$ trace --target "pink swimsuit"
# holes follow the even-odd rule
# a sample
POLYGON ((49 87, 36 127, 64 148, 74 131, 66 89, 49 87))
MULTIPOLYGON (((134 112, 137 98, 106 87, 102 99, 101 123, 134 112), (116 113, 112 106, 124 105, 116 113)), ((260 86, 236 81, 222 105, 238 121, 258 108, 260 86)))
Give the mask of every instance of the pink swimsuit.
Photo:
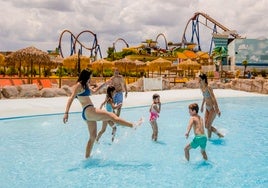
POLYGON ((159 117, 158 113, 154 112, 150 112, 150 121, 154 121, 155 120, 159 117))
MULTIPOLYGON (((152 121, 156 120, 159 116, 159 115, 155 109, 154 109, 152 104, 150 111, 150 121, 152 121)), ((155 103, 154 105, 156 105, 155 103)))

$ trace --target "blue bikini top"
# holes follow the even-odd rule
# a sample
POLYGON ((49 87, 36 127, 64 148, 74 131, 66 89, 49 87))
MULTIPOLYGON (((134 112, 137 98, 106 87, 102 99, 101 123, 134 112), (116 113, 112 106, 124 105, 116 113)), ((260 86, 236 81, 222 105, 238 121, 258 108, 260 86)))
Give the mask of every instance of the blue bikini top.
POLYGON ((204 99, 205 98, 209 98, 210 96, 209 90, 207 88, 206 91, 203 92, 204 99))
POLYGON ((89 88, 87 86, 84 91, 81 93, 77 94, 77 96, 90 96, 91 94, 91 92, 89 88))

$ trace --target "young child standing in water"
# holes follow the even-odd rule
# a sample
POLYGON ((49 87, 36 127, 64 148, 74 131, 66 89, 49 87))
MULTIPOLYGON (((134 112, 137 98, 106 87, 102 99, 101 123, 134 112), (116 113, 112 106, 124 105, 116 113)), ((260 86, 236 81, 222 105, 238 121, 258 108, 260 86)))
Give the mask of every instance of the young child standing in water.
MULTIPOLYGON (((102 109, 105 104, 106 110, 106 111, 114 113, 114 109, 117 109, 121 107, 123 105, 121 104, 115 105, 113 99, 114 94, 115 96, 115 87, 113 86, 108 86, 107 88, 107 92, 106 97, 103 103, 101 104, 100 109, 102 109)), ((106 121, 103 121, 102 125, 102 129, 98 132, 96 139, 97 143, 104 132, 105 132, 108 124, 112 127, 112 141, 113 143, 116 131, 116 126, 114 122, 110 120, 106 121)))
POLYGON ((190 118, 186 133, 185 135, 187 139, 192 128, 193 128, 195 136, 191 143, 187 144, 184 149, 185 153, 185 158, 186 158, 188 162, 190 157, 189 151, 191 148, 195 149, 200 146, 202 155, 205 160, 207 160, 207 155, 205 150, 207 141, 207 138, 204 132, 204 129, 203 120, 198 114, 199 108, 198 104, 194 103, 189 105, 189 113, 191 117, 190 118))
POLYGON ((158 94, 154 94, 152 98, 153 98, 153 102, 151 106, 149 112, 150 110, 150 125, 151 123, 153 133, 152 134, 152 139, 153 141, 157 141, 158 134, 158 130, 157 119, 159 116, 159 115, 161 108, 160 96, 158 94))

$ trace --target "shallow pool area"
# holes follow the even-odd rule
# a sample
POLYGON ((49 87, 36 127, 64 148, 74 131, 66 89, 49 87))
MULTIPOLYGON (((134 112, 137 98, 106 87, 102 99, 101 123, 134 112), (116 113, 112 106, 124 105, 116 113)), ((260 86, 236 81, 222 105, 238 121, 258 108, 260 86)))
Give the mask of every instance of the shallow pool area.
MULTIPOLYGON (((1 129, 0 134, 0 159, 1 173, 0 180, 2 188, 11 187, 268 187, 267 173, 268 169, 268 139, 266 135, 268 128, 268 116, 267 111, 268 97, 254 97, 231 97, 217 99, 223 115, 213 123, 226 137, 221 139, 214 135, 207 145, 208 162, 203 160, 199 149, 190 149, 190 162, 185 161, 183 148, 193 137, 193 131, 187 141, 184 136, 189 117, 188 104, 194 102, 201 104, 201 99, 197 99, 175 102, 170 102, 163 104, 161 114, 158 120, 159 130, 158 142, 151 141, 152 130, 148 121, 149 113, 149 106, 123 108, 121 116, 131 121, 136 121, 139 117, 144 116, 146 120, 140 128, 134 129, 118 126, 115 142, 111 143, 111 130, 109 126, 98 143, 94 146, 91 159, 84 159, 85 148, 88 137, 87 127, 81 118, 81 114, 75 112, 70 115, 69 121, 66 125, 62 123, 62 115, 35 116, 24 118, 16 118, 1 120, 0 125, 1 129)), ((101 122, 98 122, 98 129, 101 129, 101 122)))

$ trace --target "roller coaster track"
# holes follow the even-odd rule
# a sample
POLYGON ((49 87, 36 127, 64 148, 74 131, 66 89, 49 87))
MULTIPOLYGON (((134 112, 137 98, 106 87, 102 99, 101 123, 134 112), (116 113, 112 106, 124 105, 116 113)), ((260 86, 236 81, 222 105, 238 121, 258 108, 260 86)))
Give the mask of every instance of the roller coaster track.
POLYGON ((118 41, 122 41, 126 46, 128 48, 129 48, 129 44, 122 38, 118 38, 113 44, 114 53, 116 51, 115 46, 115 45, 118 41))
POLYGON ((161 33, 157 35, 156 40, 158 43, 158 39, 161 35, 163 37, 165 42, 165 47, 167 51, 168 49, 168 45, 165 35, 162 33, 161 33))
MULTIPOLYGON (((200 37, 199 30, 199 23, 203 24, 203 25, 212 30, 213 30, 213 34, 219 34, 219 33, 216 28, 220 28, 223 32, 224 33, 228 35, 228 37, 235 38, 240 38, 242 37, 235 32, 237 31, 231 30, 221 24, 214 19, 207 15, 207 14, 199 12, 196 12, 193 17, 189 19, 184 30, 184 32, 182 38, 182 45, 187 44, 186 35, 187 28, 190 22, 192 22, 192 30, 191 43, 194 43, 194 36, 196 37, 197 41, 198 50, 201 50, 200 42, 199 35, 200 37), (199 18, 201 15, 204 19, 205 17, 205 23, 200 22, 199 19, 199 18), (214 26, 213 28, 209 27, 208 22, 209 22, 215 25, 214 26)), ((213 41, 213 36, 212 39, 213 41)), ((212 41, 211 44, 212 46, 212 41)), ((211 47, 210 48, 211 50, 211 47)))
POLYGON ((59 43, 58 47, 61 57, 65 58, 64 57, 62 50, 62 38, 65 33, 69 33, 71 37, 70 38, 70 44, 71 42, 70 51, 70 56, 74 54, 76 54, 76 48, 77 44, 80 45, 80 50, 79 48, 78 53, 82 54, 83 53, 82 50, 83 49, 90 51, 90 56, 94 58, 96 61, 96 59, 98 52, 100 56, 102 59, 102 56, 99 44, 98 45, 97 35, 91 31, 89 30, 85 30, 81 32, 76 36, 70 31, 68 30, 64 30, 61 34, 59 39, 59 43), (93 36, 93 42, 92 47, 88 47, 84 45, 80 40, 79 42, 79 37, 85 33, 89 34, 93 36))

